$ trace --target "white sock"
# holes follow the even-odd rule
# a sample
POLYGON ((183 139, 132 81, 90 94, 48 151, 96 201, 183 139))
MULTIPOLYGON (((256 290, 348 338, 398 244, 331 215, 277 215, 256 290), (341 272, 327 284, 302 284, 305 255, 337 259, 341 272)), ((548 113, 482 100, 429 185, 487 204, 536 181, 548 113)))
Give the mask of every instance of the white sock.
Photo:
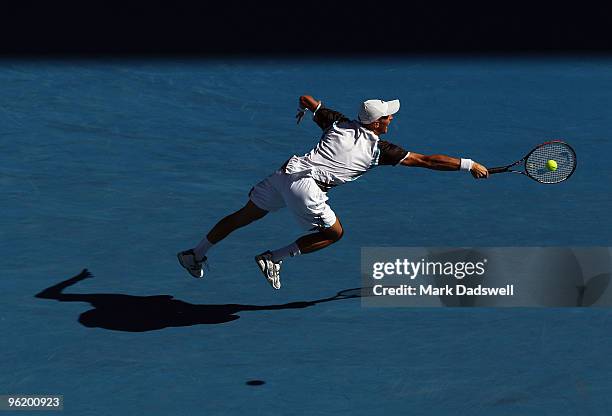
POLYGON ((287 246, 276 250, 271 251, 272 255, 272 261, 276 263, 285 258, 289 256, 293 257, 301 254, 299 247, 296 242, 295 242, 287 246))
POLYGON ((200 260, 205 256, 208 251, 213 245, 213 243, 209 242, 209 241, 206 236, 202 239, 202 240, 193 250, 196 256, 196 259, 200 260))

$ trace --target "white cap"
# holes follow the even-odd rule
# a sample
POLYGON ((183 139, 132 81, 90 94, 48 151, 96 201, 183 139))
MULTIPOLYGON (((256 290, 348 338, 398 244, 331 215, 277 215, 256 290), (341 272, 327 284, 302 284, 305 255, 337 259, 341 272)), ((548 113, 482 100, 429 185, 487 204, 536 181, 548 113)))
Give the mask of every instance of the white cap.
POLYGON ((379 99, 371 99, 363 102, 357 119, 363 124, 369 124, 377 120, 382 117, 394 114, 399 111, 400 106, 400 102, 398 99, 390 101, 383 101, 379 99))

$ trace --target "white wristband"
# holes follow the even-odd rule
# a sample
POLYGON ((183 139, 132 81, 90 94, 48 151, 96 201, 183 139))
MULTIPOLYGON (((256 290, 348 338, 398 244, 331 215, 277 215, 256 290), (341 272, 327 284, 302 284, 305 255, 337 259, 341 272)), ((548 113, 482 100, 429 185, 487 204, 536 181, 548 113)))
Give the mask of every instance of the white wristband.
POLYGON ((474 163, 471 159, 463 159, 462 157, 461 161, 460 170, 463 171, 470 171, 474 163))
POLYGON ((319 103, 317 107, 313 112, 313 117, 314 117, 316 113, 320 108, 322 104, 322 101, 319 101, 319 103))

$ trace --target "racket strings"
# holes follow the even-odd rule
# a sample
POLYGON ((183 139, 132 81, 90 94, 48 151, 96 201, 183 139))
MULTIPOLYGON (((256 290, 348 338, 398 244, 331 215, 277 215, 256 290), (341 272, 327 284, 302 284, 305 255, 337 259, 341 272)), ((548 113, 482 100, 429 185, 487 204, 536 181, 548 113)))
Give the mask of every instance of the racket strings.
POLYGON ((572 148, 562 142, 551 142, 543 145, 535 149, 528 157, 525 162, 526 171, 532 177, 538 181, 544 183, 556 183, 566 180, 573 172, 576 165, 576 156, 572 148), (547 166, 548 160, 554 160, 557 165, 556 170, 550 170, 547 166))

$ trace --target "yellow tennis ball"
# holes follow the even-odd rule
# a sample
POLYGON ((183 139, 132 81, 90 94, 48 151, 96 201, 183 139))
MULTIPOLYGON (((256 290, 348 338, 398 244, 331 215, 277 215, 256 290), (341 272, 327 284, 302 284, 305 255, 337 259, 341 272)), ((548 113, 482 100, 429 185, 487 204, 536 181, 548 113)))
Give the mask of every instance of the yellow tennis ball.
POLYGON ((557 168, 557 163, 556 161, 551 159, 547 161, 546 166, 549 171, 555 171, 557 168))

